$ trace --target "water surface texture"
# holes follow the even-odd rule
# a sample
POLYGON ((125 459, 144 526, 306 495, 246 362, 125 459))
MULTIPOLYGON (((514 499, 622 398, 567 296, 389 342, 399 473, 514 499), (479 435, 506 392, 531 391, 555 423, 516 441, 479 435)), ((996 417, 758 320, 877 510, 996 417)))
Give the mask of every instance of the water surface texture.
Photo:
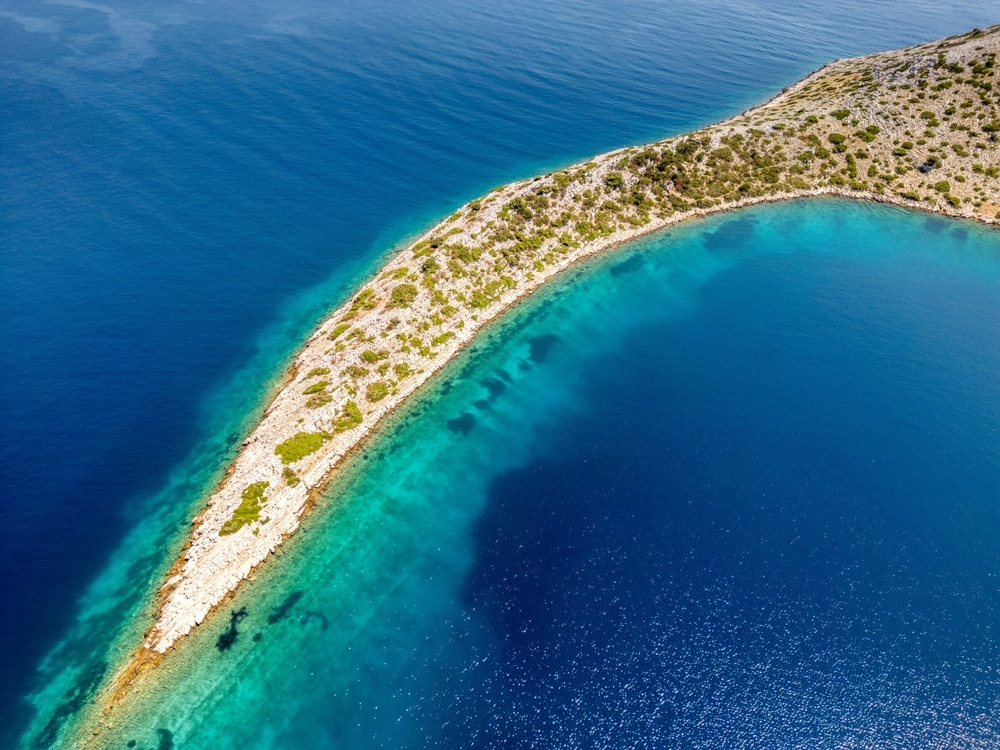
MULTIPOLYGON (((249 724, 259 746, 354 744, 582 744, 696 739, 692 725, 739 743, 749 724, 700 723, 666 700, 672 689, 720 723, 722 695, 761 719, 801 721, 803 733, 896 726, 904 703, 915 726, 934 726, 924 710, 974 732, 995 709, 996 658, 989 662, 995 586, 996 400, 995 241, 975 228, 811 203, 798 223, 796 251, 834 262, 853 226, 865 226, 861 282, 880 282, 878 294, 806 277, 797 300, 704 334, 693 311, 773 300, 765 281, 794 274, 788 260, 758 212, 681 252, 669 282, 627 254, 578 290, 558 315, 579 338, 527 316, 512 343, 468 356, 471 390, 444 393, 384 445, 409 462, 384 475, 364 470, 341 498, 344 513, 324 515, 272 572, 273 590, 251 587, 236 642, 221 656, 213 647, 225 621, 177 660, 178 685, 137 741, 153 748, 167 735, 226 747, 249 724), (852 585, 870 613, 909 593, 876 633, 843 627, 802 646, 781 637, 795 616, 823 610, 814 598, 852 585), (854 326, 838 336, 872 352, 882 387, 823 371, 825 345, 805 328, 825 312, 854 326), (843 577, 809 572, 802 549, 825 549, 805 531, 857 535, 865 520, 898 536, 844 546, 843 577), (726 482, 790 502, 802 540, 785 539, 777 510, 739 516, 726 482), (758 586, 732 577, 733 560, 704 563, 704 582, 682 565, 691 549, 757 555, 758 586), (757 607, 773 619, 754 649, 739 650, 728 616, 757 607), (842 646, 854 636, 881 654, 864 680, 840 676, 842 646), (238 699, 284 684, 259 722, 236 722, 238 699), (944 265, 912 268, 890 251, 902 236, 944 265), (794 669, 814 645, 815 671, 841 690, 836 700, 794 669), (274 628, 313 628, 318 640, 286 637, 288 651, 268 651, 274 628), (899 563, 883 579, 847 582, 882 554, 899 563), (225 701, 212 718, 192 708, 191 684, 225 701), (854 455, 883 424, 889 431, 862 473, 854 455), (818 489, 811 516, 791 499, 803 483, 818 489), (979 370, 950 348, 978 337, 979 370), (750 275, 737 292, 721 286, 731 265, 750 275), (683 344, 718 353, 719 376, 683 344), (751 411, 736 418, 723 386, 754 386, 728 396, 751 411), (924 523, 949 539, 927 540, 908 524, 924 523), (894 528, 879 511, 887 506, 911 520, 894 528), (662 662, 675 660, 690 671, 661 678, 662 662), (769 673, 775 698, 746 675, 769 673), (394 512, 413 517, 392 534, 394 512), (935 424, 921 405, 942 405, 935 424), (326 571, 324 586, 301 570, 326 571), (782 645, 767 661, 767 637, 782 645), (891 306, 905 297, 911 318, 891 306)), ((8 0, 0 8, 0 327, 5 353, 0 384, 3 517, 0 736, 8 745, 33 718, 32 740, 42 747, 147 624, 135 614, 183 539, 192 509, 224 467, 286 358, 311 328, 391 247, 492 186, 613 148, 690 129, 740 111, 830 59, 920 41, 994 22, 988 3, 840 3, 835 9, 760 3, 396 3, 39 3, 8 0)))

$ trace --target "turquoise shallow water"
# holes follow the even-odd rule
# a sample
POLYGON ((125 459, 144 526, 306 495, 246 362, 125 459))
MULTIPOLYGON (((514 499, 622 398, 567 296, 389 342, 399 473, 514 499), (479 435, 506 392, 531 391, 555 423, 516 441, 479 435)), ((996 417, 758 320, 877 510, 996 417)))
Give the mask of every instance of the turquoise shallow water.
MULTIPOLYGON (((6 679, 0 685, 0 743, 12 746, 30 721, 28 741, 43 747, 86 700, 108 662, 138 641, 144 600, 183 541, 187 522, 266 398, 266 388, 313 324, 395 245, 498 183, 560 166, 604 150, 682 131, 744 109, 833 57, 904 45, 995 21, 991 3, 177 3, 6 2, 0 6, 0 330, 6 367, 0 368, 0 646, 6 679)), ((396 468, 398 490, 384 514, 442 499, 437 579, 446 567, 457 589, 433 594, 370 533, 339 554, 302 543, 301 569, 360 566, 368 555, 386 555, 368 569, 368 595, 351 583, 329 602, 291 562, 271 574, 286 582, 252 606, 242 626, 244 647, 263 614, 301 588, 284 625, 343 606, 344 612, 387 612, 351 621, 360 638, 382 638, 396 664, 441 654, 440 676, 428 668, 389 678, 366 662, 377 645, 331 657, 299 687, 307 697, 298 709, 287 692, 266 717, 246 725, 307 746, 354 735, 379 743, 501 742, 475 692, 495 686, 507 718, 496 718, 496 732, 530 730, 513 718, 545 706, 544 689, 516 698, 508 684, 462 655, 502 653, 546 588, 523 591, 509 582, 523 580, 546 561, 524 557, 526 569, 511 569, 484 544, 490 538, 532 546, 504 522, 510 491, 543 507, 600 486, 653 442, 630 438, 639 423, 622 415, 592 416, 623 428, 609 433, 618 458, 586 480, 586 487, 527 486, 523 466, 536 466, 562 435, 595 435, 585 415, 603 415, 588 389, 624 394, 653 410, 664 396, 648 384, 700 372, 701 356, 670 360, 685 366, 632 379, 635 365, 605 364, 539 330, 534 354, 546 360, 523 371, 514 363, 504 369, 517 383, 473 375, 467 392, 456 386, 405 429, 419 436, 410 474, 396 468), (414 621, 435 610, 453 619, 456 606, 483 614, 487 624, 459 638, 465 646, 427 646, 419 625, 390 617, 386 585, 409 593, 414 621), (358 697, 396 713, 401 729, 363 713, 350 725, 344 709, 358 697), (442 702, 435 680, 462 681, 469 709, 442 702), (460 477, 430 470, 447 449, 469 467, 460 477)), ((691 252, 670 283, 651 275, 647 281, 665 295, 602 302, 603 286, 587 287, 595 306, 587 337, 624 342, 629 326, 680 315, 731 259, 691 252)), ((221 670, 233 691, 259 688, 252 659, 233 648, 230 662, 217 662, 212 645, 216 634, 190 650, 192 675, 221 670)), ((158 726, 189 742, 209 727, 180 691, 143 727, 146 746, 165 735, 150 734, 158 726)), ((545 721, 511 742, 540 744, 570 721, 567 708, 545 710, 545 721)), ((529 626, 519 643, 543 666, 561 651, 529 626)), ((978 409, 957 408, 956 423, 975 447, 989 398, 978 409)), ((726 444, 726 421, 692 411, 688 424, 726 444)), ((620 705, 595 687, 589 704, 594 731, 617 726, 594 707, 620 705)), ((902 383, 941 373, 949 362, 926 357, 902 383)), ((386 504, 352 484, 343 510, 386 504)), ((921 288, 931 310, 968 289, 921 288)), ((738 337, 764 347, 728 353, 750 363, 770 348, 750 329, 738 337)), ((216 730, 234 733, 231 702, 219 704, 216 730)), ((617 271, 615 278, 645 278, 647 267, 637 260, 617 271)), ((554 633, 586 630, 565 618, 546 625, 554 633)), ((824 224, 832 239, 808 233, 810 245, 836 240, 841 225, 824 224)), ((418 560, 419 532, 397 533, 418 560)), ((603 679, 628 686, 641 671, 613 673, 603 679)), ((982 320, 993 308, 969 302, 968 320, 982 320)), ((733 474, 763 483, 766 474, 742 465, 733 474)), ((970 565, 984 566, 980 541, 966 551, 970 565)), ((742 224, 729 228, 717 242, 740 242, 742 224)), ((910 342, 907 326, 884 334, 884 340, 910 342)), ((651 479, 643 487, 668 482, 645 464, 635 464, 651 479)), ((971 629, 994 610, 971 608, 971 629)), ((552 679, 551 701, 571 689, 552 679)), ((745 423, 771 423, 777 407, 745 423)), ((367 522, 372 530, 389 525, 377 512, 367 522)), ((951 224, 920 230, 952 237, 951 224)), ((951 447, 943 455, 990 455, 951 447)), ((568 675, 577 667, 559 662, 553 674, 568 675)), ((551 577, 571 595, 570 578, 551 577)))
POLYGON ((694 746, 990 746, 1000 728, 1000 587, 1000 443, 996 441, 1000 356, 993 332, 1000 315, 1000 238, 991 230, 902 211, 832 200, 764 207, 681 227, 575 271, 500 323, 358 459, 296 541, 231 606, 248 610, 233 648, 220 653, 216 641, 229 624, 223 616, 195 636, 120 735, 154 747, 166 729, 178 747, 694 746))

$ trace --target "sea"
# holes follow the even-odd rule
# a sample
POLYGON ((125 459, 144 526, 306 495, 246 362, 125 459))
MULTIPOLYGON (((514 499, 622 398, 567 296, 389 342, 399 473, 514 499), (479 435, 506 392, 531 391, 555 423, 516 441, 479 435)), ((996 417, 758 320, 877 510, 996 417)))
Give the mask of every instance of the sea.
MULTIPOLYGON (((164 661, 134 698, 104 721, 103 746, 152 750, 375 748, 1000 748, 1000 232, 983 226, 884 206, 827 199, 763 206, 680 225, 573 268, 504 316, 434 379, 345 467, 303 526, 233 599, 164 661)), ((0 747, 73 748, 80 721, 98 714, 100 688, 136 647, 151 622, 150 600, 185 541, 190 522, 261 412, 291 357, 320 320, 395 251, 469 200, 507 182, 561 168, 607 150, 675 135, 742 112, 833 59, 918 43, 1000 22, 995 2, 734 0, 407 0, 217 0, 0 0, 0 747)))

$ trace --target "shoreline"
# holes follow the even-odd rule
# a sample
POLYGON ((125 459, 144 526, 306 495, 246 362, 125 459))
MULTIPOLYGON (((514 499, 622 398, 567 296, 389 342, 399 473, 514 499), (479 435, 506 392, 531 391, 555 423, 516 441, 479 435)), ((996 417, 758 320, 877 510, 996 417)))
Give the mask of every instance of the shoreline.
MULTIPOLYGON (((361 450, 410 397, 436 375, 491 324, 554 277, 592 257, 689 220, 763 204, 814 197, 835 197, 889 204, 996 226, 1000 223, 1000 181, 986 173, 1000 166, 1000 150, 995 140, 963 157, 954 147, 938 145, 956 131, 924 137, 926 148, 891 146, 889 131, 921 127, 947 111, 921 99, 934 118, 914 115, 897 127, 893 113, 862 111, 872 101, 860 89, 850 108, 827 93, 814 105, 802 100, 806 91, 829 78, 857 78, 867 64, 886 72, 915 57, 907 71, 942 71, 939 86, 949 67, 930 68, 944 43, 946 60, 969 69, 968 59, 983 61, 982 45, 1000 49, 1000 26, 984 32, 873 55, 830 62, 760 105, 716 125, 644 146, 618 149, 547 175, 510 183, 465 206, 386 260, 359 292, 327 316, 311 334, 269 391, 259 420, 191 526, 190 535, 154 596, 156 620, 127 664, 105 686, 98 698, 104 718, 126 699, 144 674, 153 669, 196 627, 224 607, 314 509, 349 457, 361 450), (746 171, 756 174, 758 158, 769 157, 764 176, 742 192, 744 174, 734 166, 733 188, 717 197, 695 183, 720 151, 736 152, 750 141, 754 144, 746 171), (907 198, 925 185, 912 156, 927 154, 927 160, 949 148, 942 172, 965 159, 968 167, 955 187, 907 198), (236 514, 247 488, 267 482, 259 516, 228 535, 220 531, 236 514), (656 159, 672 158, 679 172, 644 185, 646 161, 630 173, 628 165, 654 149, 656 159), (318 447, 288 463, 279 461, 275 450, 300 433, 325 436, 318 447), (871 122, 878 131, 841 152, 831 130, 854 130, 842 122, 856 112, 860 128, 871 122), (860 189, 856 170, 864 150, 881 179, 909 164, 907 171, 860 189), (777 150, 807 147, 812 159, 772 158, 777 150), (829 184, 834 176, 853 167, 855 183, 829 184), (782 167, 786 181, 771 183, 767 170, 782 167), (330 397, 315 407, 304 395, 330 397), (360 422, 353 421, 348 403, 360 412, 360 422), (523 243, 512 263, 507 251, 523 243), (561 212, 574 218, 557 226, 561 212), (790 104, 806 105, 793 115, 790 104), (830 112, 848 108, 846 118, 830 112), (808 162, 812 171, 794 172, 808 162), (689 154, 685 143, 699 144, 689 154), (594 204, 581 210, 595 193, 594 204)), ((989 112, 996 114, 997 98, 993 91, 989 112)), ((973 86, 953 83, 942 91, 973 86)))

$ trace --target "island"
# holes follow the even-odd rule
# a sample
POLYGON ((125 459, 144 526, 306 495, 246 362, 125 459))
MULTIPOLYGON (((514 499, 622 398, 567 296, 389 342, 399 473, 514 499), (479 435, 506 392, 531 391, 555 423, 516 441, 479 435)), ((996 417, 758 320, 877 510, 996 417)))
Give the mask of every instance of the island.
POLYGON ((133 656, 104 689, 105 711, 126 698, 133 684, 226 601, 247 577, 296 531, 307 511, 319 503, 339 466, 401 405, 505 310, 577 262, 688 219, 765 202, 813 196, 836 196, 888 203, 1000 225, 1000 79, 996 59, 1000 41, 1000 25, 917 46, 832 62, 762 105, 716 125, 651 144, 620 149, 546 175, 506 185, 468 203, 397 254, 316 329, 289 367, 260 421, 243 442, 237 457, 192 523, 189 540, 167 574, 154 604, 155 618, 133 656))

